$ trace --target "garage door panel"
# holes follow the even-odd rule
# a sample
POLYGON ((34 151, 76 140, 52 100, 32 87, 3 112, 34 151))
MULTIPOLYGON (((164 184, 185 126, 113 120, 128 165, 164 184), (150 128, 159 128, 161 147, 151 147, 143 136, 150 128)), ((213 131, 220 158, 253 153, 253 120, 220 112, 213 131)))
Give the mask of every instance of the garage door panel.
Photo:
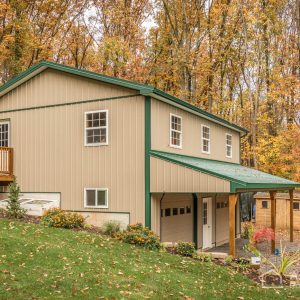
POLYGON ((228 231, 229 233, 229 219, 228 196, 217 196, 216 201, 216 244, 217 246, 228 242, 229 240, 228 231))
POLYGON ((161 238, 162 242, 175 242, 179 241, 192 242, 193 240, 193 228, 192 199, 192 195, 180 194, 173 194, 169 195, 166 195, 162 201, 161 206, 162 211, 161 222, 161 238))

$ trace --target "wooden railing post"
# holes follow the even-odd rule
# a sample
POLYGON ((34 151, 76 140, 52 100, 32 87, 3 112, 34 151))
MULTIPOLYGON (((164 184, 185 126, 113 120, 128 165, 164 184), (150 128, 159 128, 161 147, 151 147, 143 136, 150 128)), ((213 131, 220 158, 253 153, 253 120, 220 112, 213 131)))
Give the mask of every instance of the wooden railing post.
POLYGON ((3 174, 13 177, 13 148, 7 147, 0 147, 0 173, 3 174))
POLYGON ((230 195, 229 196, 229 255, 235 257, 236 253, 235 237, 236 219, 235 213, 236 211, 235 209, 237 201, 238 195, 236 194, 232 194, 230 195))
POLYGON ((276 191, 270 191, 271 208, 271 227, 274 232, 274 240, 271 241, 271 250, 274 255, 275 250, 276 234, 275 235, 276 227, 276 191))
POLYGON ((289 190, 290 200, 290 242, 293 242, 293 233, 294 229, 293 218, 293 206, 294 192, 293 190, 289 190))
POLYGON ((9 168, 10 172, 10 174, 12 177, 14 173, 13 172, 13 157, 14 159, 13 154, 13 148, 10 148, 10 160, 9 158, 10 166, 10 170, 9 168))

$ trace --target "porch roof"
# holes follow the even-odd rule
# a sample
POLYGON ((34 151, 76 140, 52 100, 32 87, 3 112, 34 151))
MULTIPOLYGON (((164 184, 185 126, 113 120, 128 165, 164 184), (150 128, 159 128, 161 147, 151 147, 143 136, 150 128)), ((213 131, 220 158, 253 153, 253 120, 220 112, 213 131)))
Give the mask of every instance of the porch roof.
POLYGON ((250 168, 245 167, 239 164, 221 161, 207 159, 171 153, 153 150, 149 153, 154 157, 155 157, 189 168, 226 180, 230 181, 230 192, 233 193, 240 191, 247 190, 290 190, 300 186, 300 183, 289 180, 250 168))

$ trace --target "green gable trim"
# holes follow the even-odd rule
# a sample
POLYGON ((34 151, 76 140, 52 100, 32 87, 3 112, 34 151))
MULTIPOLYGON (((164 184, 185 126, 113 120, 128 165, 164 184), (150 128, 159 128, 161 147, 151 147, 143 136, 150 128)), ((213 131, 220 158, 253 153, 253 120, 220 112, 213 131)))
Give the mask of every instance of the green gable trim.
POLYGON ((132 89, 137 91, 141 94, 145 96, 159 96, 165 99, 169 100, 173 103, 178 105, 184 109, 187 109, 193 111, 202 116, 239 132, 245 134, 249 131, 224 119, 212 114, 205 111, 189 103, 171 95, 153 87, 135 82, 113 77, 100 74, 81 69, 76 68, 60 64, 48 61, 41 61, 15 77, 10 80, 0 87, 0 97, 14 88, 20 84, 30 79, 37 74, 42 71, 48 68, 91 79, 97 80, 103 82, 120 86, 125 88, 132 89))
POLYGON ((151 97, 147 96, 145 98, 145 226, 151 228, 151 203, 150 182, 150 162, 151 140, 151 97))
POLYGON ((300 186, 300 183, 289 180, 276 176, 256 170, 245 167, 239 164, 221 161, 207 159, 171 153, 152 150, 151 152, 151 156, 155 157, 204 173, 230 182, 230 192, 234 193, 240 190, 276 189, 281 190, 293 189, 300 186))

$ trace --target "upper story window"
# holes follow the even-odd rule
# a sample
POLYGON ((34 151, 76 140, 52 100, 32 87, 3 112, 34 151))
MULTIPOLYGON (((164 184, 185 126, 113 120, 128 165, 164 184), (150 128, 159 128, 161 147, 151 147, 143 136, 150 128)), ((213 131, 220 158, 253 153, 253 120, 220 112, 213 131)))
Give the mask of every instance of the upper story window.
POLYGON ((10 126, 9 121, 3 121, 1 122, 0 123, 0 147, 9 147, 10 142, 9 140, 9 136, 10 126))
POLYGON ((172 114, 170 114, 170 146, 173 147, 178 148, 182 148, 182 118, 179 116, 172 114))
POLYGON ((108 143, 108 110, 101 110, 97 111, 85 112, 85 145, 88 146, 92 146, 107 145, 108 143))
POLYGON ((203 125, 201 126, 202 130, 202 152, 205 153, 210 153, 210 127, 203 125))
POLYGON ((232 158, 232 135, 230 134, 226 134, 226 157, 231 158, 232 158))
POLYGON ((108 189, 106 188, 86 188, 84 191, 84 207, 89 208, 108 208, 108 189))

